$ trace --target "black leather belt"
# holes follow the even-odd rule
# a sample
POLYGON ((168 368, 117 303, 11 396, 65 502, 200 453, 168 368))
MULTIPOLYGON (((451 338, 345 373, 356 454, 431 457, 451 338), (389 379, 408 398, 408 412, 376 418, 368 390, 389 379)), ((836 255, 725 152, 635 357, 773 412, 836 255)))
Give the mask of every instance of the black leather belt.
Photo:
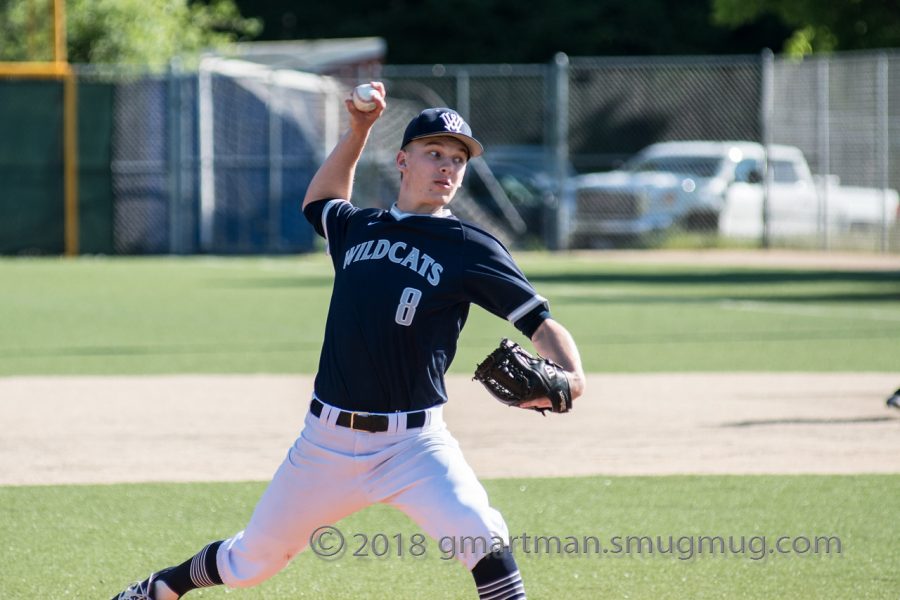
MULTIPOLYGON (((390 421, 388 415, 345 411, 341 409, 335 424, 355 430, 360 430, 375 433, 388 431, 390 421)), ((425 424, 426 418, 426 411, 407 412, 406 429, 422 428, 425 424)), ((324 406, 322 402, 314 398, 311 402, 310 411, 315 417, 320 418, 324 406)))

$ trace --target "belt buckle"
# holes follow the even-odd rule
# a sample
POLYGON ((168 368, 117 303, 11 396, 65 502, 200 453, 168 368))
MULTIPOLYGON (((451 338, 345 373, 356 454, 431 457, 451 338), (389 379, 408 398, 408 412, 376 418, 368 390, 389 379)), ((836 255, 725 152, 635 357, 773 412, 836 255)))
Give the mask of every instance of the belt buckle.
POLYGON ((358 415, 362 417, 366 417, 370 415, 370 413, 363 413, 351 412, 350 415, 350 427, 352 430, 356 430, 355 425, 355 417, 358 415))

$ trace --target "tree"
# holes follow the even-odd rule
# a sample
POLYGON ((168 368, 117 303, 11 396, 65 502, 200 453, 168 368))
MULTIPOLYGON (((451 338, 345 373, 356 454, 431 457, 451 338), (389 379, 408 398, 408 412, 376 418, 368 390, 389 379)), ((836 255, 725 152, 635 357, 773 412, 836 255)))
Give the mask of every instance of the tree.
POLYGON ((236 0, 244 13, 265 19, 261 39, 276 40, 378 36, 386 39, 390 64, 549 62, 558 51, 574 56, 707 54, 754 54, 767 47, 780 46, 791 31, 772 17, 765 17, 751 24, 732 28, 711 23, 710 0, 602 0, 439 0, 333 0, 326 2, 287 0, 236 0))
MULTIPOLYGON (((165 66, 173 56, 196 55, 206 48, 217 48, 239 39, 251 38, 258 34, 262 26, 260 19, 242 18, 233 0, 213 0, 209 3, 186 0, 70 0, 66 3, 67 19, 67 49, 69 62, 77 63, 123 64, 156 67, 165 66)), ((52 4, 49 0, 0 0, 0 60, 50 60, 52 53, 52 4)))
POLYGON ((751 23, 766 15, 775 15, 784 23, 794 28, 793 33, 786 43, 784 49, 790 55, 801 56, 816 52, 827 52, 842 50, 900 47, 900 4, 895 0, 834 0, 828 3, 817 0, 713 0, 713 21, 723 25, 736 26, 751 23))

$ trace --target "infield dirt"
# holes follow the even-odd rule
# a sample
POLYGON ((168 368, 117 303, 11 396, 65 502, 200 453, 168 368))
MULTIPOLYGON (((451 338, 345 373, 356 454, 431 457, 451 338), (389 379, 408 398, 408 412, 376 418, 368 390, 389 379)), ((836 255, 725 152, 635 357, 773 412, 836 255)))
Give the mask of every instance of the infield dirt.
MULTIPOLYGON (((480 385, 460 375, 448 379, 451 400, 445 408, 445 418, 478 476, 487 478, 587 475, 874 473, 900 473, 900 411, 885 407, 884 398, 900 384, 897 373, 803 374, 710 374, 684 374, 589 375, 589 391, 570 414, 543 417, 532 411, 506 408, 490 398, 480 385)), ((0 419, 5 431, 0 441, 0 485, 189 481, 269 480, 301 428, 312 387, 310 376, 207 376, 21 377, 0 378, 0 419)))

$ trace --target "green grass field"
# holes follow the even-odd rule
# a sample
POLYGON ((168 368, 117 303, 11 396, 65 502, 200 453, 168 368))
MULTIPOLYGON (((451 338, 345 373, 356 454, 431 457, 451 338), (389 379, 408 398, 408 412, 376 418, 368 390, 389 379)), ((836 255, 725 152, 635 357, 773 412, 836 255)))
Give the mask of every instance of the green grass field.
MULTIPOLYGON (((0 260, 0 375, 36 374, 241 373, 312 373, 316 369, 332 278, 330 263, 318 257, 263 259, 186 258, 182 259, 0 260)), ((539 291, 550 300, 554 316, 574 331, 589 372, 730 371, 897 371, 900 349, 900 272, 826 272, 742 268, 635 265, 525 253, 520 263, 539 291)), ((451 372, 468 372, 501 337, 518 335, 510 325, 474 307, 451 372)))
MULTIPOLYGON (((900 582, 895 565, 900 548, 893 508, 900 497, 900 475, 606 477, 490 480, 484 483, 514 535, 596 537, 607 547, 613 536, 766 538, 768 550, 778 537, 838 537, 842 548, 825 553, 683 553, 516 552, 531 598, 755 598, 897 598, 900 582)), ((86 259, 73 261, 50 259, 0 260, 0 375, 207 373, 313 373, 316 367, 331 283, 331 267, 323 257, 284 258, 86 259)), ((615 264, 598 259, 522 254, 519 263, 577 339, 588 372, 727 371, 849 371, 900 372, 900 273, 615 264)), ((187 558, 208 541, 228 536, 243 527, 265 483, 0 487, 0 598, 107 598, 131 580, 187 558)), ((426 557, 396 556, 399 535, 406 544, 418 529, 399 512, 375 506, 338 524, 353 551, 361 536, 385 535, 391 543, 389 557, 357 557, 351 552, 328 562, 307 551, 279 575, 255 589, 229 593, 222 589, 194 592, 187 598, 475 598, 471 577, 454 561, 443 560, 434 540, 428 542, 426 557)), ((467 373, 502 336, 515 333, 509 324, 474 308, 451 373, 467 373)))
MULTIPOLYGON (((641 477, 499 480, 485 482, 494 504, 505 515, 513 536, 597 537, 603 543, 598 554, 590 543, 587 552, 558 551, 556 545, 529 545, 531 552, 516 551, 530 598, 624 598, 669 599, 700 598, 896 598, 900 580, 895 564, 900 546, 893 523, 900 482, 896 476, 708 477, 641 477), (615 549, 614 537, 674 537, 673 551, 663 553, 633 544, 629 553, 615 549), (798 552, 780 553, 773 547, 780 536, 808 539, 824 536, 838 539, 817 552, 798 542, 798 552), (698 540, 700 536, 720 537, 737 551, 742 535, 746 541, 744 552, 720 552, 720 547, 680 540, 698 540)), ((242 527, 263 487, 261 483, 174 484, 0 488, 0 514, 5 522, 0 590, 3 598, 107 598, 131 578, 186 559, 210 540, 225 537, 242 527)), ((419 530, 403 514, 386 507, 372 507, 337 524, 347 541, 347 553, 327 561, 307 550, 276 577, 253 589, 228 594, 223 588, 192 593, 191 597, 267 599, 318 598, 476 598, 469 574, 429 539, 421 557, 409 556, 410 537, 419 530), (363 544, 378 534, 388 537, 388 545, 363 544)))

